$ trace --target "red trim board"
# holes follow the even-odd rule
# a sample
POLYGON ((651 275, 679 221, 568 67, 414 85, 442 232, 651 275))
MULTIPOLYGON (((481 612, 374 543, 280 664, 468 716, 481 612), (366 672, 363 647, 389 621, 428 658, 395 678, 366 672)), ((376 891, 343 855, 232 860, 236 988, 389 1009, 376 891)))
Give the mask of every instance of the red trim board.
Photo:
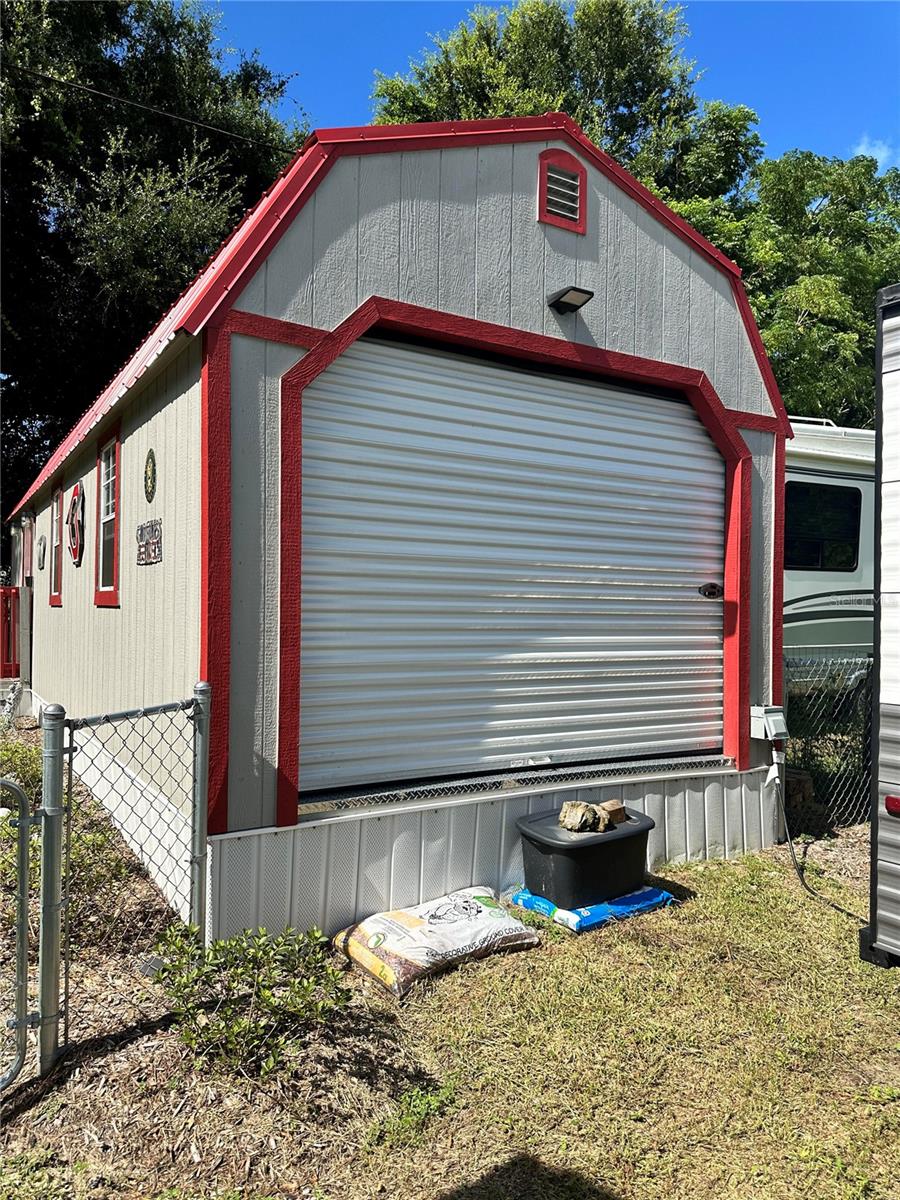
POLYGON ((102 440, 98 441, 97 450, 95 483, 96 487, 95 528, 94 601, 96 607, 119 607, 120 531, 120 496, 121 492, 120 477, 121 464, 120 457, 120 431, 117 425, 102 440), (100 546, 102 467, 102 451, 113 440, 115 444, 115 501, 113 567, 113 588, 105 589, 100 588, 100 546))
POLYGON ((301 713, 300 708, 301 634, 302 392, 361 336, 374 329, 502 355, 540 364, 559 366, 631 384, 672 387, 688 398, 727 464, 726 485, 724 632, 724 750, 742 770, 749 766, 751 456, 731 412, 725 409, 707 377, 700 371, 537 335, 378 297, 370 299, 286 373, 281 380, 281 496, 279 710, 277 824, 296 824, 300 774, 301 713))
POLYGON ((328 335, 328 330, 283 320, 262 316, 237 309, 231 309, 225 318, 224 327, 228 332, 259 339, 309 349, 316 345, 328 335))
POLYGON ((786 413, 740 280, 740 269, 673 211, 597 147, 565 113, 548 113, 543 116, 322 130, 312 135, 254 208, 250 210, 187 289, 180 296, 117 375, 59 445, 10 516, 17 514, 40 488, 47 483, 75 448, 182 331, 196 335, 217 315, 226 312, 340 156, 387 153, 552 140, 562 142, 605 175, 650 214, 728 278, 763 375, 773 408, 790 436, 786 413))
POLYGON ((19 649, 19 609, 20 585, 0 587, 0 678, 18 679, 20 674, 19 649))
POLYGON ((772 630, 771 703, 776 706, 783 703, 783 615, 784 593, 784 541, 785 519, 785 460, 786 442, 784 436, 775 436, 774 495, 773 499, 774 517, 772 569, 772 630))
POLYGON ((207 326, 204 332, 204 350, 201 377, 201 560, 200 677, 212 686, 208 829, 211 834, 228 831, 228 760, 230 724, 231 568, 231 338, 235 334, 306 348, 313 346, 325 339, 326 331, 231 309, 222 323, 207 326))
POLYGON ((226 832, 228 826, 227 795, 230 698, 231 574, 231 459, 230 334, 220 326, 209 326, 204 334, 204 352, 201 379, 201 548, 200 677, 211 685, 208 830, 210 834, 226 832))

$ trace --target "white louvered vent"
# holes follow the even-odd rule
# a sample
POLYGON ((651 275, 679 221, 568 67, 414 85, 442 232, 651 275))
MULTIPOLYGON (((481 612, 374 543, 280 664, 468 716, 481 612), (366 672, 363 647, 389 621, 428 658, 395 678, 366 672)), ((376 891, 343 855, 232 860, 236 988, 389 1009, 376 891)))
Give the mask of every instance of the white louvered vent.
POLYGON ((575 222, 579 220, 580 202, 580 177, 550 162, 546 169, 546 208, 548 213, 575 222))

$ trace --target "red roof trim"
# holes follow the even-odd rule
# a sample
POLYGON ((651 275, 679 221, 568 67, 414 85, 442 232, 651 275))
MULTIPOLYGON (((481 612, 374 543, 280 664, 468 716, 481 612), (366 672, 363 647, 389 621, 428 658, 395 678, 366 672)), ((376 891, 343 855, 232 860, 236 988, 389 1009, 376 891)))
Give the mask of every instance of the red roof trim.
POLYGON ((269 253, 337 159, 342 156, 432 149, 451 143, 454 147, 549 140, 564 141, 658 220, 729 277, 774 408, 789 435, 787 417, 739 279, 741 269, 588 139, 579 126, 564 113, 550 113, 539 116, 393 126, 366 126, 315 131, 254 208, 249 212, 56 450, 12 513, 14 517, 52 476, 87 435, 146 370, 180 330, 196 335, 219 310, 228 310, 245 282, 269 253))

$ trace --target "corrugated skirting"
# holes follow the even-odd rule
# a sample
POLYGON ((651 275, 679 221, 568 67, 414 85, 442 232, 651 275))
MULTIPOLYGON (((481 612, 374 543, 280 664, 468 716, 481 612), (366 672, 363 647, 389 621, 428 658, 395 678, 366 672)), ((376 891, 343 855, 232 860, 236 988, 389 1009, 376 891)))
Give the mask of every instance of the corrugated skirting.
POLYGON ((540 793, 474 801, 464 798, 361 812, 344 812, 289 828, 256 830, 210 838, 210 914, 214 936, 222 937, 256 925, 272 930, 316 926, 329 934, 376 911, 418 903, 457 888, 482 884, 505 890, 522 883, 522 857, 516 819, 526 813, 555 810, 567 799, 598 801, 617 796, 657 821, 648 846, 648 863, 735 856, 775 843, 778 833, 774 789, 764 787, 764 768, 740 774, 733 772, 540 793))

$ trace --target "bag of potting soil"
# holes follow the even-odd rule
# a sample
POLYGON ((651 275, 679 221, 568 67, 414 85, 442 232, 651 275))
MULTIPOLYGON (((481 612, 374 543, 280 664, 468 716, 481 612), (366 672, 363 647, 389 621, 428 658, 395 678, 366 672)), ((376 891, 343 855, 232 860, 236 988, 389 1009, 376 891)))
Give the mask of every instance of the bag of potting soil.
POLYGON ((575 932, 581 932, 596 928, 605 924, 672 904, 675 898, 668 891, 648 885, 624 896, 604 902, 571 910, 561 909, 543 897, 535 895, 525 888, 519 889, 509 899, 512 904, 537 913, 575 932))
POLYGON ((470 887, 413 907, 376 914, 336 935, 333 941, 336 947, 400 998, 418 980, 469 958, 480 958, 501 950, 528 948, 539 943, 539 936, 505 911, 493 890, 485 887, 470 887))

